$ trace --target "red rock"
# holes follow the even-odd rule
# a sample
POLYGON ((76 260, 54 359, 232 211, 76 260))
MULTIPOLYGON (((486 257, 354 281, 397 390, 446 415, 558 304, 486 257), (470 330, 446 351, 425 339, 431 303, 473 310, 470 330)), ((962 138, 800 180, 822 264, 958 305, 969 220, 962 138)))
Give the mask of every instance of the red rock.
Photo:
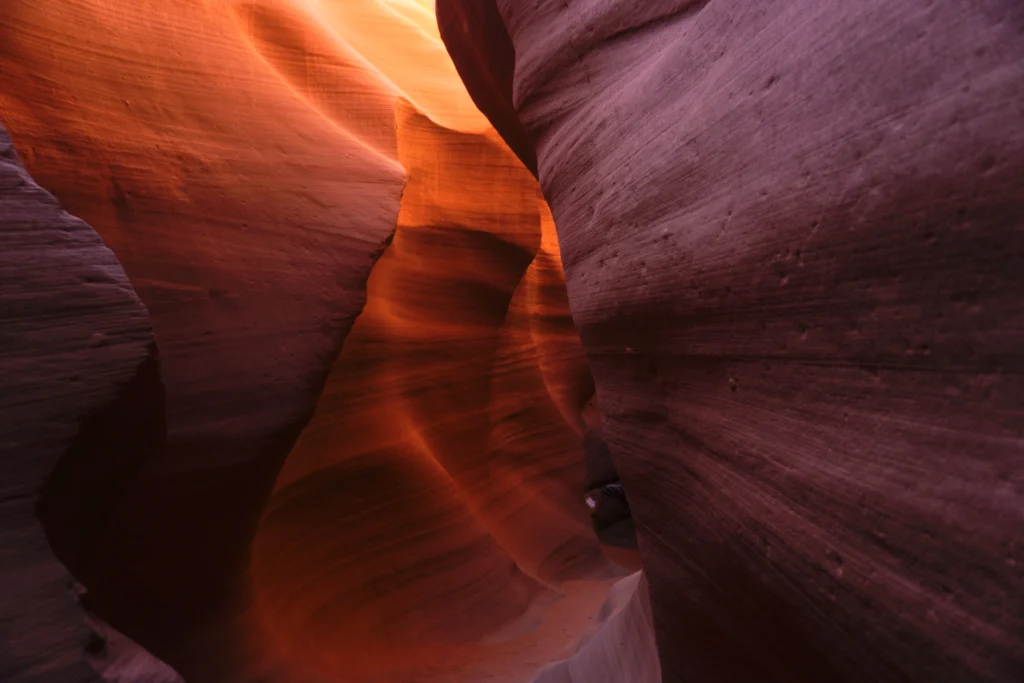
MULTIPOLYGON (((582 459, 580 436, 565 415, 577 416, 592 386, 564 299, 551 292, 563 283, 551 225, 534 180, 495 133, 471 134, 439 126, 409 105, 401 105, 397 121, 398 156, 408 174, 394 240, 376 266, 368 284, 368 303, 334 365, 315 415, 287 459, 261 523, 253 550, 253 581, 260 624, 282 656, 315 674, 372 681, 412 675, 419 680, 473 680, 471 662, 489 655, 481 639, 521 617, 552 592, 544 583, 608 573, 581 505, 582 459)), ((495 673, 511 666, 492 655, 495 673)))
POLYGON ((536 175, 536 158, 534 143, 520 121, 514 106, 512 95, 515 59, 514 48, 497 7, 493 1, 486 0, 481 2, 436 2, 436 12, 440 34, 453 58, 454 63, 474 102, 487 117, 528 169, 536 175), (486 40, 476 39, 486 35, 486 40))
POLYGON ((167 442, 118 507, 86 584, 109 620, 139 640, 164 639, 215 606, 246 565, 252 536, 282 462, 310 415, 344 337, 362 307, 369 270, 393 230, 405 173, 386 151, 395 96, 358 57, 344 52, 315 72, 318 82, 296 83, 288 67, 296 36, 310 40, 310 49, 331 38, 300 12, 159 0, 121 4, 97 0, 16 2, 0 7, 0 106, 12 136, 38 180, 99 232, 116 253, 152 316, 167 389, 167 442), (348 94, 346 107, 337 106, 339 91, 348 94))
MULTIPOLYGON (((47 528, 58 554, 88 587, 90 606, 193 683, 298 682, 341 674, 368 682, 413 673, 422 681, 475 681, 494 673, 525 678, 541 663, 560 658, 618 571, 601 556, 582 503, 581 409, 594 390, 569 312, 552 223, 536 182, 472 104, 442 46, 433 15, 422 3, 310 3, 303 0, 209 3, 190 0, 16 0, 0 6, 0 109, 32 173, 108 241, 152 315, 167 391, 167 439, 143 473, 103 509, 83 547, 66 509, 58 505, 47 528), (393 233, 394 241, 366 279, 393 233)), ((108 677, 175 676, 111 637, 109 657, 92 664, 108 677)), ((52 479, 50 502, 94 489, 89 448, 52 479)), ((130 419, 103 423, 102 433, 126 432, 130 419)))
POLYGON ((1014 1, 900 4, 793 0, 768 5, 739 2, 442 2, 438 16, 503 16, 505 32, 491 21, 443 34, 477 101, 497 97, 489 83, 514 70, 511 101, 491 103, 491 112, 513 106, 536 151, 539 178, 557 223, 573 314, 590 361, 612 451, 636 515, 665 681, 1017 681, 1024 670, 1024 582, 1019 539, 1024 520, 1022 451, 1024 292, 1024 16, 1014 1), (497 48, 507 33, 515 50, 497 48))

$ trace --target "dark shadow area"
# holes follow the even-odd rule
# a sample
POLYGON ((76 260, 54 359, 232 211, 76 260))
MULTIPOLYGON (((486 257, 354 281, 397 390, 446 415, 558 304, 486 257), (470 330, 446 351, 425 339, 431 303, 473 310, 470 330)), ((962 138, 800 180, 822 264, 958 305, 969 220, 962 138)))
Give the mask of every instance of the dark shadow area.
POLYGON ((161 378, 158 352, 154 343, 146 361, 141 364, 132 380, 121 389, 117 398, 104 409, 83 421, 79 432, 41 488, 36 510, 54 554, 77 580, 88 587, 91 569, 104 532, 115 510, 128 488, 162 445, 166 435, 164 386, 161 378))

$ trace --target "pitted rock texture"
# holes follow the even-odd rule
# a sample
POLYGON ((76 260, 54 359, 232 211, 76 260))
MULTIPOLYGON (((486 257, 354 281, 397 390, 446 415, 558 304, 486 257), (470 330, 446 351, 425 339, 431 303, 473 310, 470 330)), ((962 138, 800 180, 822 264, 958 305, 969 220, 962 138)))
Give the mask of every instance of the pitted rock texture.
MULTIPOLYGON (((114 255, 87 224, 64 211, 55 198, 35 183, 22 166, 6 131, 0 127, 0 378, 0 578, 0 681, 100 681, 110 661, 97 661, 92 644, 101 638, 82 607, 69 570, 81 570, 93 550, 97 531, 130 478, 140 469, 163 433, 162 391, 149 316, 114 255), (88 466, 87 487, 66 491, 60 474, 88 466), (124 428, 114 433, 100 428, 110 420, 124 421, 124 428)), ((161 665, 141 649, 113 634, 121 646, 116 654, 161 665)))
MULTIPOLYGON (((442 32, 463 75, 513 46, 511 102, 489 104, 491 110, 514 105, 527 138, 534 140, 539 178, 557 225, 573 313, 591 364, 608 440, 635 513, 665 681, 1017 681, 1024 670, 1024 581, 1019 532, 1024 526, 1024 369, 1018 349, 1024 338, 1024 11, 1014 0, 894 3, 787 0, 780 2, 495 1, 505 26, 446 27, 442 32)), ((475 2, 440 0, 439 18, 485 13, 475 2)), ((477 86, 478 102, 498 91, 477 86)))

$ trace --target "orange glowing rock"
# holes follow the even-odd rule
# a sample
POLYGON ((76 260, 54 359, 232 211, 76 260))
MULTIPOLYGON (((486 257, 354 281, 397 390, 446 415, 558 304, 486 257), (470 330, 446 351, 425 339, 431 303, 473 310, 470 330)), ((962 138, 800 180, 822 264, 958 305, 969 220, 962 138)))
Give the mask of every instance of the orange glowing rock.
POLYGON ((394 241, 378 263, 368 283, 368 302, 335 364, 313 419, 286 461, 255 541, 253 575, 262 625, 285 653, 321 672, 345 672, 366 681, 399 673, 452 676, 453 662, 473 659, 482 635, 493 632, 551 594, 541 583, 608 575, 577 493, 582 476, 579 432, 564 415, 578 414, 593 389, 567 309, 550 219, 533 179, 493 131, 475 135, 444 128, 405 102, 397 116, 398 154, 408 174, 394 241), (549 290, 563 288, 560 302, 549 290))
POLYGON ((581 410, 594 391, 569 312, 552 220, 535 181, 471 102, 441 43, 429 0, 252 0, 13 0, 0 6, 0 114, 37 181, 92 225, 117 255, 153 320, 167 396, 167 439, 148 468, 120 499, 83 572, 94 608, 193 681, 352 675, 369 682, 415 671, 424 680, 473 680, 495 672, 525 680, 537 664, 562 658, 618 572, 601 556, 582 505, 581 410))

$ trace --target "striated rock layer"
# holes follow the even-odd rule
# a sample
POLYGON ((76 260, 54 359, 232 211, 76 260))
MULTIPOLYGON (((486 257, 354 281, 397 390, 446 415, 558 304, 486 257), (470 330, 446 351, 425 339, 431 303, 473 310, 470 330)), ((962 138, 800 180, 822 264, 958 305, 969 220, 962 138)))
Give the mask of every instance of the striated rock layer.
POLYGON ((132 643, 106 629, 87 618, 69 570, 78 574, 94 548, 98 533, 130 478, 141 468, 163 432, 163 396, 150 318, 113 254, 86 223, 64 212, 54 197, 38 186, 23 168, 6 131, 0 127, 0 374, 4 380, 0 399, 0 595, 0 681, 83 681, 118 680, 118 672, 131 662, 140 682, 143 675, 173 673, 132 643), (71 477, 87 486, 69 487, 71 477))
POLYGON ((1018 349, 1024 338, 1024 13, 1014 0, 901 3, 794 0, 772 3, 672 0, 633 2, 439 0, 438 15, 448 47, 476 100, 510 142, 534 140, 538 175, 558 228, 573 314, 591 363, 609 442, 635 513, 665 681, 1017 681, 1024 670, 1024 581, 1019 532, 1024 526, 1024 369, 1018 349))
MULTIPOLYGON (((266 61, 251 33, 264 28, 283 43, 290 39, 288 15, 274 15, 262 25, 250 16, 257 5, 155 0, 125 3, 90 0, 42 2, 15 0, 0 7, 0 111, 31 171, 74 212, 92 224, 117 255, 152 316, 167 392, 167 443, 126 495, 85 578, 95 598, 114 622, 137 634, 163 637, 209 609, 247 560, 248 545, 283 458, 311 413, 332 361, 361 306, 370 267, 393 229, 405 173, 373 136, 322 114, 266 61)), ((366 112, 351 107, 351 118, 386 129, 397 94, 356 56, 347 56, 324 87, 345 88, 366 112)))
MULTIPOLYGON (((583 408, 595 392, 569 312, 552 219, 534 179, 470 100, 445 51, 429 3, 402 1, 13 0, 0 6, 0 115, 39 182, 92 224, 119 259, 152 318, 166 392, 166 436, 145 468, 124 477, 116 497, 95 485, 91 447, 52 476, 40 513, 57 555, 87 588, 90 608, 194 682, 339 680, 525 681, 542 663, 563 658, 619 571, 602 557, 583 505, 583 408), (84 537, 69 512, 89 521, 84 537)), ((108 676, 125 681, 147 665, 142 654, 108 666, 108 676)), ((97 428, 104 435, 127 431, 129 418, 120 412, 97 428)))
POLYGON ((609 592, 608 597, 598 613, 596 627, 584 634, 573 657, 552 664, 541 670, 533 683, 614 683, 622 681, 633 683, 659 683, 661 679, 658 656, 653 629, 646 581, 642 573, 638 572, 616 583, 609 592))
POLYGON ((577 416, 592 387, 564 301, 547 301, 562 282, 552 226, 534 180, 496 135, 466 134, 441 127, 410 106, 402 106, 397 119, 398 155, 408 173, 395 238, 370 277, 366 306, 333 369, 315 415, 285 463, 255 541, 253 577, 263 623, 281 648, 319 671, 371 680, 397 674, 425 676, 439 666, 450 667, 485 634, 522 615, 543 592, 542 582, 590 576, 604 564, 580 502, 582 452, 579 435, 563 414, 577 416), (543 218, 548 238, 542 248, 543 218))

